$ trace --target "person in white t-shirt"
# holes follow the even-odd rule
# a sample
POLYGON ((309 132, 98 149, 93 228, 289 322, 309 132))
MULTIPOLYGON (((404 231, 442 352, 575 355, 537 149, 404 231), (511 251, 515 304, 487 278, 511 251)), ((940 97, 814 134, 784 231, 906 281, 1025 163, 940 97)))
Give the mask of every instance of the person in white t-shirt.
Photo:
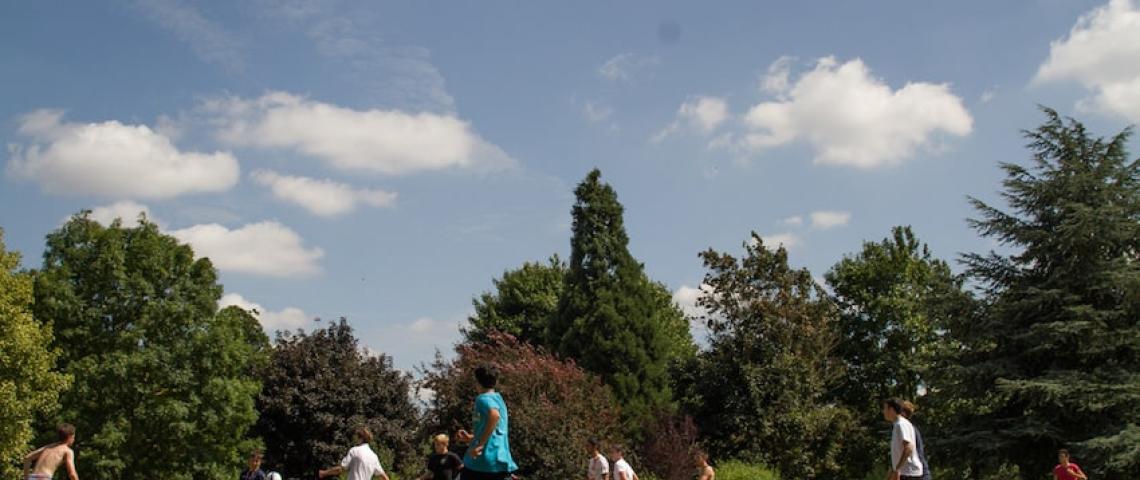
POLYGON ((348 473, 347 480, 370 480, 375 477, 379 477, 385 480, 389 480, 380 463, 378 458, 369 445, 373 438, 371 433, 366 427, 360 426, 354 432, 358 445, 350 449, 339 465, 326 470, 319 470, 318 478, 334 477, 346 472, 348 473))
POLYGON ((616 445, 610 448, 611 458, 614 459, 613 474, 613 480, 639 480, 638 476, 629 464, 623 457, 623 447, 616 445))
POLYGON ((607 459, 601 452, 599 440, 591 438, 587 444, 587 451, 590 457, 587 472, 587 480, 610 480, 609 464, 607 459))
POLYGON ((916 436, 914 427, 902 414, 904 410, 901 400, 892 398, 882 401, 882 412, 885 419, 893 425, 890 445, 891 455, 891 466, 886 480, 921 480, 923 473, 923 467, 916 446, 916 436))

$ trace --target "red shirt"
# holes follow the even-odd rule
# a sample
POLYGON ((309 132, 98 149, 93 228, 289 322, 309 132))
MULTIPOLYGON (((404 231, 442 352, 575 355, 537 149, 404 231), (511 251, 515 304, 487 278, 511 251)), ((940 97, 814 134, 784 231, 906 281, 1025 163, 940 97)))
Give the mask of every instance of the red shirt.
POLYGON ((1053 473, 1056 480, 1076 480, 1079 478, 1068 471, 1071 469, 1077 472, 1083 473, 1077 464, 1070 462, 1065 466, 1059 464, 1054 468, 1053 473))

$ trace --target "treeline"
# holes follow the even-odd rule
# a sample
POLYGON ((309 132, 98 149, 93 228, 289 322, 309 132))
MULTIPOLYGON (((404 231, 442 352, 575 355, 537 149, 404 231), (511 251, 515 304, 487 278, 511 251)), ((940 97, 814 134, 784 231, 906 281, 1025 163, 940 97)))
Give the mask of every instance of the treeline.
POLYGON ((439 356, 415 378, 393 368, 389 357, 365 353, 344 319, 312 332, 279 332, 272 343, 251 314, 236 307, 217 310, 222 291, 212 264, 143 219, 134 227, 100 225, 80 214, 48 236, 42 268, 18 272, 19 256, 0 249, 0 476, 13 477, 21 453, 57 420, 77 424, 80 476, 93 479, 233 478, 249 449, 264 448, 270 465, 298 478, 337 461, 350 442, 348 426, 370 425, 384 464, 403 472, 418 472, 428 435, 467 426, 475 390, 470 372, 478 365, 494 363, 502 370, 501 389, 511 409, 512 448, 526 478, 558 480, 582 476, 587 437, 626 445, 637 464, 664 480, 691 478, 689 452, 699 445, 716 459, 768 464, 787 478, 861 479, 886 462, 889 431, 879 412, 879 399, 892 396, 914 400, 931 464, 939 478, 1040 478, 1052 469, 1056 448, 1067 447, 1096 478, 1138 478, 1140 465, 1140 162, 1127 159, 1128 131, 1102 139, 1048 109, 1046 123, 1027 133, 1030 163, 1003 163, 1005 209, 971 198, 978 214, 969 225, 1009 251, 961 255, 962 274, 934 255, 909 227, 899 227, 842 259, 824 274, 825 286, 754 233, 737 252, 704 251, 698 255, 707 270, 698 303, 707 314, 687 319, 664 285, 651 279, 630 252, 618 196, 595 169, 576 188, 570 258, 523 264, 494 280, 494 290, 478 296, 453 360, 439 356), (702 322, 709 331, 708 348, 698 349, 689 334, 690 322, 702 322), (417 409, 413 399, 419 389, 431 390, 425 409, 417 409))

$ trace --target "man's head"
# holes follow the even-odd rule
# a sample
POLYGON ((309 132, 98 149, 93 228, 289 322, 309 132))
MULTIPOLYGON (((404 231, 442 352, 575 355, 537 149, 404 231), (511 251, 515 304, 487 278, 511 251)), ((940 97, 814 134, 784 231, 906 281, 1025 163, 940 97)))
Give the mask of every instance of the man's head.
POLYGON ((701 449, 698 448, 693 450, 693 459, 696 466, 702 467, 708 464, 708 454, 701 449))
POLYGON ((596 438, 589 438, 587 441, 587 452, 592 454, 595 453, 600 453, 601 448, 600 447, 600 441, 596 438))
POLYGON ((354 436, 358 444, 371 443, 373 439, 373 436, 370 430, 366 426, 360 425, 362 426, 357 426, 354 430, 354 436))
POLYGON ((474 373, 476 380, 483 389, 494 389, 497 383, 499 374, 498 369, 490 365, 486 365, 476 368, 474 373))
POLYGON ((59 442, 69 446, 74 443, 75 433, 75 426, 65 423, 59 425, 57 428, 57 438, 59 442))
POLYGON ((432 442, 433 448, 435 452, 441 454, 446 452, 448 448, 449 444, 449 437, 445 434, 439 434, 433 437, 432 442))
POLYGON ((895 422, 902 413, 903 411, 902 401, 896 398, 882 400, 882 412, 885 419, 889 422, 895 422))
POLYGON ((614 444, 610 449, 610 459, 614 461, 621 460, 624 454, 624 448, 619 444, 614 444))
POLYGON ((262 454, 260 450, 255 449, 251 452, 248 460, 249 470, 257 470, 260 466, 262 462, 262 454))
POLYGON ((1058 462, 1063 465, 1067 465, 1070 460, 1070 455, 1068 449, 1060 449, 1058 452, 1058 462))

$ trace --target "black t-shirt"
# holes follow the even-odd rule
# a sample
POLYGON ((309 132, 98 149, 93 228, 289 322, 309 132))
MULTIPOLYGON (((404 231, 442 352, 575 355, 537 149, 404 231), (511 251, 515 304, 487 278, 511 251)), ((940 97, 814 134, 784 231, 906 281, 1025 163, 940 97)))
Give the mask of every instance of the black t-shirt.
POLYGON ((453 480, 458 474, 462 466, 462 459, 454 453, 447 452, 442 454, 436 453, 432 454, 428 459, 426 464, 427 470, 433 474, 433 480, 453 480))

